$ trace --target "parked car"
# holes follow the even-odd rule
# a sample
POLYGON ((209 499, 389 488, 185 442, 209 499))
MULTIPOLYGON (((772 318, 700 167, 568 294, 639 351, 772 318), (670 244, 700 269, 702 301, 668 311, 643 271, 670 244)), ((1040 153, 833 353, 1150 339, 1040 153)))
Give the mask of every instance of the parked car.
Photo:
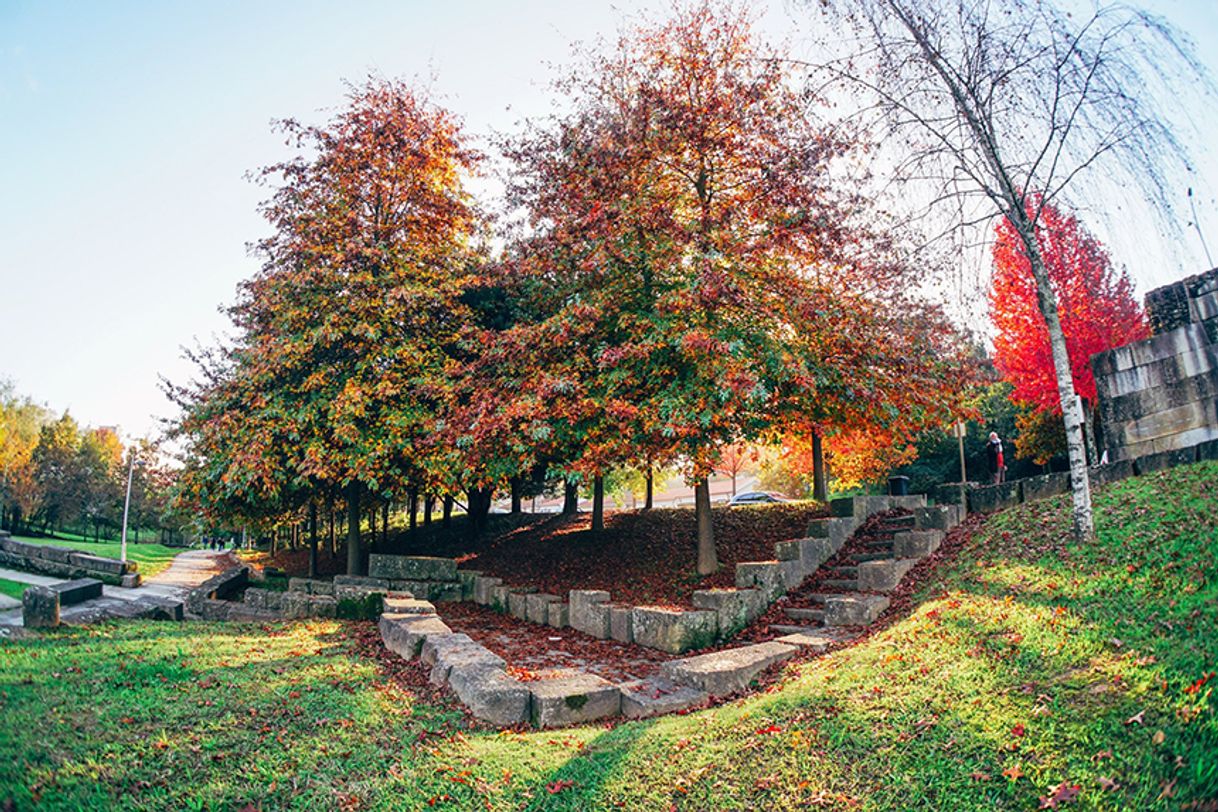
POLYGON ((747 492, 738 494, 729 501, 729 506, 775 503, 783 503, 792 501, 781 494, 770 492, 747 492))

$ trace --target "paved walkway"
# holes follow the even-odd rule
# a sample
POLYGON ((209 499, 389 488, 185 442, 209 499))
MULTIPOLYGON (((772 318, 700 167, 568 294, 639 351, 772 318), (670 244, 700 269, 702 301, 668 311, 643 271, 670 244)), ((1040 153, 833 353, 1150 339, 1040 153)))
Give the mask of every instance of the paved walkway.
MULTIPOLYGON (((231 553, 206 550, 192 550, 177 555, 168 569, 145 580, 141 586, 133 589, 104 585, 102 598, 62 608, 61 617, 62 622, 89 622, 109 616, 128 616, 148 599, 183 599, 190 590, 212 576, 239 563, 231 553)), ((66 580, 7 569, 0 569, 0 578, 37 585, 47 585, 66 580)), ((0 626, 22 626, 20 604, 16 608, 0 611, 0 626)))

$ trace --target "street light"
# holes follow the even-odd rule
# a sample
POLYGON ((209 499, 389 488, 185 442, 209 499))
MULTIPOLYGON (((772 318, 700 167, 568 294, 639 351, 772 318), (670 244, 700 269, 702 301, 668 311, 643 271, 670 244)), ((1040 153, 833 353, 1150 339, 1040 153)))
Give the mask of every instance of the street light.
POLYGON ((142 460, 138 460, 138 456, 133 449, 129 470, 124 508, 121 540, 120 559, 125 564, 127 560, 127 540, 128 520, 133 474, 134 468, 138 465, 142 466, 145 464, 142 460))

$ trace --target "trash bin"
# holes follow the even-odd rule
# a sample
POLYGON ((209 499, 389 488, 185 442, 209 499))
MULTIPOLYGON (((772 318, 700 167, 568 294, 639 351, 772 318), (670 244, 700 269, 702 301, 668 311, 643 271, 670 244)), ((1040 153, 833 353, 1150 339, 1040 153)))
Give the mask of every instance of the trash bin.
POLYGON ((892 496, 904 496, 908 495, 908 491, 909 477, 905 476, 894 476, 889 478, 889 494, 892 496))

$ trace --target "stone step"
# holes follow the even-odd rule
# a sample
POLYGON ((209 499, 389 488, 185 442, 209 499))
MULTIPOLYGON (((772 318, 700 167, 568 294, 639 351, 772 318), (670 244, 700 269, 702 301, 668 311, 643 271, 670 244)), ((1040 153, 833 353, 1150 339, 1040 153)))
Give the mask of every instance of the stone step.
POLYGON ((888 559, 893 557, 892 551, 875 551, 877 552, 857 553, 852 555, 848 558, 856 565, 863 562, 888 559))
POLYGON ((912 529, 915 525, 916 517, 912 514, 907 516, 895 517, 884 520, 881 524, 882 527, 887 528, 912 529))
POLYGON ((858 590, 858 581, 854 579, 828 579, 823 582, 824 586, 831 588, 845 590, 858 590))
POLYGON ((865 626, 871 624, 890 605, 887 596, 856 593, 831 597, 826 606, 825 623, 826 627, 845 626, 865 626))
POLYGON ((790 618, 794 620, 807 621, 814 621, 818 622, 823 620, 824 614, 823 609, 814 609, 794 607, 789 607, 784 609, 784 613, 790 618))
POLYGON ((746 688, 755 676, 770 665, 787 660, 798 651, 794 645, 772 642, 755 644, 667 662, 662 665, 662 673, 665 678, 677 684, 688 686, 715 696, 723 696, 746 688))
POLYGON ((831 569, 828 573, 834 577, 847 578, 856 578, 858 574, 858 566, 846 566, 838 566, 831 569))
POLYGON ((819 629, 819 624, 809 624, 805 625, 785 624, 769 624, 768 629, 770 633, 781 635, 797 634, 814 632, 819 629))
POLYGON ((620 714, 622 693, 618 686, 594 674, 571 670, 556 677, 526 682, 531 695, 531 720, 537 728, 551 728, 583 723, 620 714))
POLYGON ((817 652, 824 651, 831 643, 838 642, 836 638, 828 636, 819 630, 811 630, 801 629, 800 631, 787 634, 783 636, 776 638, 775 642, 793 645, 803 648, 808 648, 817 652))
POLYGON ((875 540, 869 540, 864 542, 863 546, 869 550, 887 550, 889 551, 893 549, 893 541, 890 539, 879 539, 875 540))
POLYGON ((621 692, 621 714, 627 718, 638 719, 681 711, 705 703, 709 697, 705 692, 692 687, 677 685, 667 680, 656 678, 623 683, 618 686, 621 692))

